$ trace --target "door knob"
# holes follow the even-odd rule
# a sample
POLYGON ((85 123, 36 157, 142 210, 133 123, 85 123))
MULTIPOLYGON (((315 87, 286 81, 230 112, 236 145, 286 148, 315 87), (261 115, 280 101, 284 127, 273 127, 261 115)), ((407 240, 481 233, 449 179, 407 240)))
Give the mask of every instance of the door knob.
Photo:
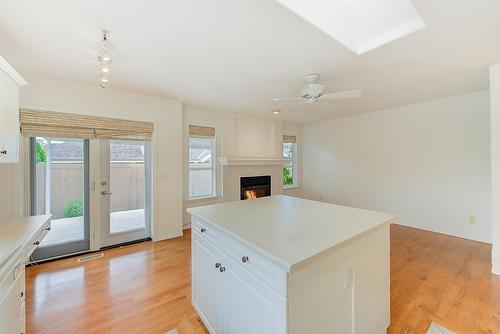
POLYGON ((216 263, 215 266, 215 268, 217 268, 221 267, 221 263, 216 263))
POLYGON ((112 193, 105 191, 101 191, 101 195, 108 195, 108 196, 112 195, 112 193))

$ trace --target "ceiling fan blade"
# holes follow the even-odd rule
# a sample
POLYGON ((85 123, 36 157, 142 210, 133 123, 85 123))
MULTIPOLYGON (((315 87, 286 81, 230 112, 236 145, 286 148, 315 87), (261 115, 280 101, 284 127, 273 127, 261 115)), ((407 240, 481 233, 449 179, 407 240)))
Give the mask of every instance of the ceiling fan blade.
POLYGON ((284 111, 284 112, 288 112, 293 110, 297 108, 299 106, 306 103, 305 101, 302 101, 292 106, 285 110, 284 111))
POLYGON ((344 99, 353 98, 357 98, 361 97, 361 90, 350 90, 352 91, 347 91, 332 93, 325 94, 320 96, 319 99, 320 101, 329 100, 344 99))
POLYGON ((276 101, 281 101, 296 100, 303 100, 303 98, 301 97, 296 98, 292 97, 287 97, 289 98, 274 98, 271 100, 276 101))

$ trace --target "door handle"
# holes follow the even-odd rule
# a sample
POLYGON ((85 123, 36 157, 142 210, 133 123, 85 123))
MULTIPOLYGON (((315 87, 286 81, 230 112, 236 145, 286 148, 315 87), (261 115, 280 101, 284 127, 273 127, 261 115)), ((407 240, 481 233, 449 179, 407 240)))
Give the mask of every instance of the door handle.
POLYGON ((101 195, 108 195, 109 196, 113 194, 106 191, 101 191, 101 195))

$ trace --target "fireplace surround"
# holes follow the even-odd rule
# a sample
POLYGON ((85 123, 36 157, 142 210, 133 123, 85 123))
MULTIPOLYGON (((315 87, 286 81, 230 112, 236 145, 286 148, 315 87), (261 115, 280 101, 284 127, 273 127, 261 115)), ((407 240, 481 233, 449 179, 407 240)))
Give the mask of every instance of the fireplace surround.
POLYGON ((262 176, 249 176, 240 178, 240 199, 243 200, 251 199, 268 196, 271 196, 271 175, 264 175, 262 176))

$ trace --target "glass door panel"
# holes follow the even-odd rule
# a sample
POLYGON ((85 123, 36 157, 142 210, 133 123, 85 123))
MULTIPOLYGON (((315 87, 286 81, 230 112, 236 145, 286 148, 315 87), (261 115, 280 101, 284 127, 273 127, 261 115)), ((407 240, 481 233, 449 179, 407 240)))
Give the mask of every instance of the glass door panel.
POLYGON ((144 141, 104 140, 101 143, 101 181, 100 185, 101 201, 101 246, 104 247, 142 239, 150 237, 150 213, 149 205, 150 155, 149 143, 144 141))
POLYGON ((33 255, 34 260, 52 258, 89 250, 89 176, 89 164, 88 141, 80 139, 62 139, 38 137, 30 139, 30 186, 31 192, 30 209, 32 215, 45 214, 52 214, 51 229, 33 255))

